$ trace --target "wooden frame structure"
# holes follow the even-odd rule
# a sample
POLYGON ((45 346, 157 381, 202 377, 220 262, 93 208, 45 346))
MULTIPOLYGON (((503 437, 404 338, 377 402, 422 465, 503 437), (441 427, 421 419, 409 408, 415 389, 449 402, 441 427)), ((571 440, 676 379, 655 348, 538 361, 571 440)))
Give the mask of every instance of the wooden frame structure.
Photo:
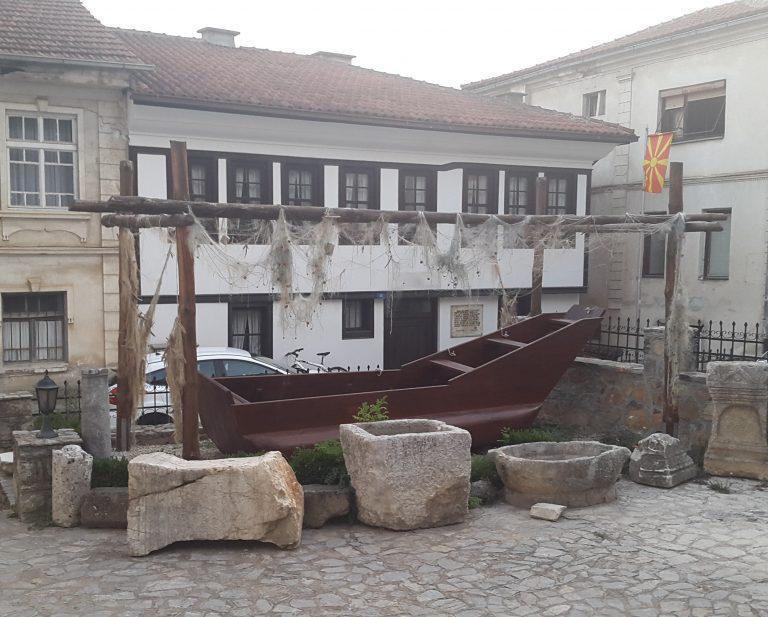
MULTIPOLYGON (((332 216, 340 223, 374 223, 381 220, 391 224, 407 223, 416 224, 424 217, 428 224, 457 224, 457 213, 368 210, 298 206, 205 203, 189 201, 189 179, 186 146, 185 142, 171 141, 170 178, 172 199, 153 199, 133 196, 133 164, 126 162, 121 163, 121 196, 104 201, 77 201, 68 209, 79 212, 102 213, 102 226, 118 227, 121 234, 129 234, 142 228, 176 227, 179 286, 179 320, 184 330, 185 388, 182 394, 183 456, 187 459, 199 459, 198 422, 194 258, 188 241, 191 226, 197 217, 276 220, 282 215, 291 222, 320 222, 325 216, 332 216)), ((559 224, 565 233, 643 233, 650 224, 664 224, 682 212, 683 163, 671 163, 669 215, 546 215, 546 178, 538 177, 536 184, 536 215, 460 214, 465 224, 480 224, 490 220, 512 224, 524 221, 531 226, 559 224)), ((120 451, 130 449, 130 416, 137 402, 131 401, 133 384, 125 384, 128 351, 121 333, 118 355, 118 405, 117 446, 120 451)), ((665 345, 664 418, 667 431, 671 434, 677 421, 676 403, 672 396, 672 385, 675 377, 669 351, 680 345, 680 341, 667 340, 665 345)), ((665 285, 665 308, 668 321, 677 289, 676 257, 681 248, 675 235, 667 234, 665 285)), ((684 214, 686 232, 722 231, 718 222, 727 219, 726 213, 684 214)), ((540 315, 544 248, 539 244, 535 247, 531 299, 531 315, 540 315)), ((121 289, 120 312, 120 330, 136 311, 137 299, 124 296, 121 289)))

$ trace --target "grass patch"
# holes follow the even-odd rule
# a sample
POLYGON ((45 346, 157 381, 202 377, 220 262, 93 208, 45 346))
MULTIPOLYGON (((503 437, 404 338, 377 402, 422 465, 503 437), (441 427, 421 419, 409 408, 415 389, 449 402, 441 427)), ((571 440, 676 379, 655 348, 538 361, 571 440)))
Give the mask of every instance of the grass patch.
POLYGON ((487 455, 476 454, 471 456, 471 481, 485 480, 497 487, 501 487, 501 480, 497 472, 495 464, 487 455))
MULTIPOLYGON (((81 429, 79 414, 70 416, 63 413, 55 413, 51 415, 51 426, 53 430, 73 429, 80 435, 81 429)), ((43 420, 43 415, 38 415, 34 417, 33 426, 35 430, 39 430, 42 428, 43 420)))
POLYGON ((94 459, 93 464, 91 483, 91 488, 106 487, 128 487, 128 460, 124 458, 104 458, 102 459, 94 459))
POLYGON ((500 443, 504 446, 536 442, 564 441, 568 438, 558 429, 553 427, 539 426, 541 427, 532 427, 521 429, 516 429, 506 428, 502 429, 500 443))
POLYGON ((730 484, 723 480, 719 480, 711 479, 707 484, 707 488, 715 492, 723 494, 731 494, 732 490, 730 484))
POLYGON ((350 481, 344 461, 340 440, 333 439, 318 443, 312 448, 297 448, 290 458, 289 462, 300 484, 306 484, 347 485, 350 481))
POLYGON ((481 498, 474 496, 470 496, 468 499, 468 509, 471 510, 481 507, 484 504, 481 498))

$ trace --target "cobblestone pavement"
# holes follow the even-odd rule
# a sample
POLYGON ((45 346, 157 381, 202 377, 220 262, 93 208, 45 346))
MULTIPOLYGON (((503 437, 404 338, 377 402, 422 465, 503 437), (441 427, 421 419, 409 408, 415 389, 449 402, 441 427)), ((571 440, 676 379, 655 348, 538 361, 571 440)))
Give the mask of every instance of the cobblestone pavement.
POLYGON ((249 616, 262 615, 536 615, 616 615, 649 616, 768 615, 768 490, 757 482, 732 480, 732 494, 720 494, 696 483, 667 491, 620 482, 618 503, 569 511, 558 524, 530 519, 526 512, 501 504, 472 511, 466 524, 413 532, 391 532, 343 523, 305 532, 301 548, 287 552, 257 543, 181 543, 144 558, 128 558, 123 532, 51 528, 31 532, 15 519, 0 516, 0 615, 112 616, 117 615, 249 616))

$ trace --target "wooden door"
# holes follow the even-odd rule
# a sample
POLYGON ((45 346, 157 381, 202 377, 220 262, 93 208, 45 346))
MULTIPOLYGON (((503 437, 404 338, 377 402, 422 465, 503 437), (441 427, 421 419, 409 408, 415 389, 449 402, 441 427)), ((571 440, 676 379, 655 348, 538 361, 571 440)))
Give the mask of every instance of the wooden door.
POLYGON ((384 368, 399 368, 404 364, 437 351, 437 299, 423 297, 417 298, 395 298, 385 305, 384 360, 384 368))

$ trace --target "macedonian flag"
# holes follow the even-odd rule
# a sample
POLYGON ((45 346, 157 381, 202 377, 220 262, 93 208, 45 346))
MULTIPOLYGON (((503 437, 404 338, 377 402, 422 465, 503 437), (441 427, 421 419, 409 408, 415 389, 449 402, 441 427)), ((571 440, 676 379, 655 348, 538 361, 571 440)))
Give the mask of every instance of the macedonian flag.
POLYGON ((673 137, 673 132, 652 134, 647 137, 646 151, 643 163, 645 178, 643 191, 651 193, 661 193, 663 188, 666 174, 669 163, 669 155, 673 137))

